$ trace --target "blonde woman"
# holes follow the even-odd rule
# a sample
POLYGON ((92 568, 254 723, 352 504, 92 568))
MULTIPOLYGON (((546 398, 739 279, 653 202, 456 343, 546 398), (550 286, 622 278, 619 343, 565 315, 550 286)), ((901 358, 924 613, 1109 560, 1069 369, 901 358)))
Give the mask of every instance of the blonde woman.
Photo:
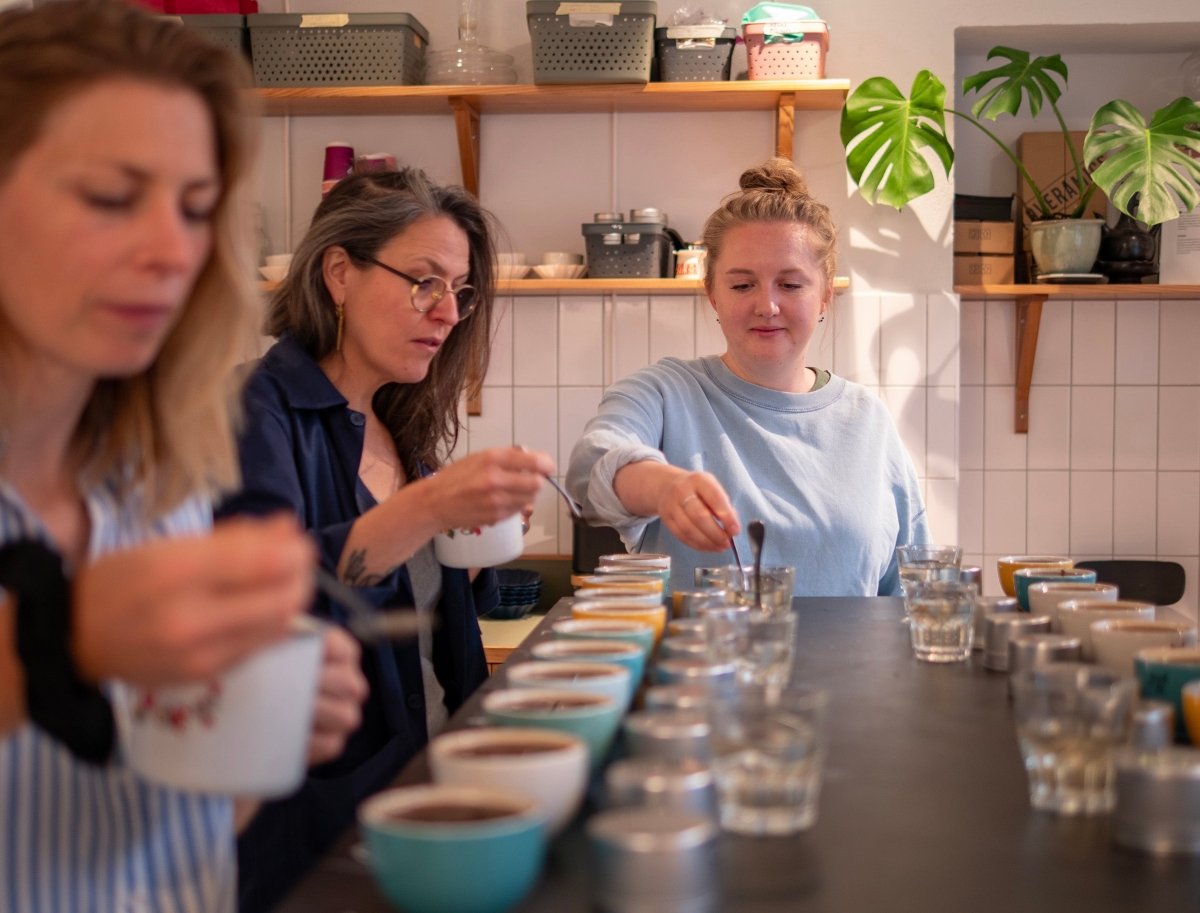
MULTIPOLYGON (((235 248, 233 195, 248 165, 243 65, 184 29, 118 2, 74 0, 0 14, 0 277, 0 551, 7 557, 8 591, 0 591, 0 842, 0 910, 234 910, 235 902, 234 805, 228 797, 183 794, 140 779, 113 752, 112 721, 101 682, 115 677, 146 685, 205 679, 280 636, 311 601, 313 548, 291 518, 233 522, 210 534, 212 495, 238 482, 229 377, 249 321, 252 301, 235 248), (29 574, 29 553, 33 548, 40 574, 29 574)), ((354 644, 339 633, 330 637, 310 752, 316 762, 339 752, 364 690, 354 644)))

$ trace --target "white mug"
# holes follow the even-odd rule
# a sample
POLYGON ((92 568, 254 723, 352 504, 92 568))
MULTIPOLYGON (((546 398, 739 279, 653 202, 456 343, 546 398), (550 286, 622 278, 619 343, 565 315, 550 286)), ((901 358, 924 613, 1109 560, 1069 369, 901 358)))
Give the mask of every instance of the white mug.
POLYGON ((203 683, 148 688, 113 682, 112 697, 122 753, 127 764, 146 779, 187 791, 267 797, 286 795, 301 785, 307 765, 307 749, 324 642, 323 627, 313 619, 301 619, 295 631, 284 640, 258 651, 216 679, 203 683))
POLYGON ((434 538, 435 555, 442 565, 458 568, 477 568, 492 567, 513 561, 523 553, 523 542, 521 516, 517 513, 492 525, 479 527, 450 529, 438 534, 434 538))

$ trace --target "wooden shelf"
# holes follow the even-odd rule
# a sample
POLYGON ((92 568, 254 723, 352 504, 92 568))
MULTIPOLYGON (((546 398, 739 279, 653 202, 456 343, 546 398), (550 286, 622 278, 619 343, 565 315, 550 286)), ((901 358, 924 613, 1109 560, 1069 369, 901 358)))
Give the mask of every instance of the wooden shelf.
MULTIPOLYGON (((497 282, 497 295, 534 296, 590 296, 610 294, 691 295, 703 293, 703 281, 698 279, 652 278, 633 278, 629 279, 599 279, 551 280, 536 279, 502 280, 497 282)), ((848 277, 837 276, 835 280, 835 290, 840 291, 849 287, 848 277)), ((259 289, 267 293, 277 287, 279 282, 259 282, 259 289)))
POLYGON ((1030 391, 1043 303, 1048 300, 1159 300, 1200 299, 1200 286, 1187 285, 1113 284, 1037 284, 955 286, 954 291, 964 300, 1014 300, 1016 325, 1016 379, 1014 403, 1014 433, 1028 433, 1030 391))
POLYGON ((776 125, 775 154, 792 159, 795 111, 800 110, 839 110, 849 90, 849 80, 841 79, 539 86, 524 84, 484 86, 421 86, 261 88, 254 90, 267 116, 378 116, 454 114, 464 186, 475 195, 479 194, 480 117, 487 114, 638 113, 739 111, 774 110, 776 125))

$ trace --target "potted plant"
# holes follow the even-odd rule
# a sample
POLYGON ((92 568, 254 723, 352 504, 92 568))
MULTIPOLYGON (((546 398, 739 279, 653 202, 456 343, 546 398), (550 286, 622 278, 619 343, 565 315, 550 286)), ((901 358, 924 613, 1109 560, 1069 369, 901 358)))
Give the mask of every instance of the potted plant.
POLYGON ((946 132, 947 113, 982 131, 1002 149, 1030 189, 1041 216, 1033 222, 1031 245, 1041 273, 1090 271, 1101 241, 1102 219, 1084 219, 1094 186, 1101 187, 1118 210, 1152 227, 1193 209, 1200 200, 1200 104, 1182 96, 1154 113, 1149 122, 1129 102, 1113 100, 1096 110, 1081 150, 1075 145, 1057 104, 1067 84, 1068 68, 1059 55, 1033 57, 1025 51, 998 45, 987 54, 989 62, 999 58, 998 64, 963 79, 963 93, 979 95, 968 113, 946 107, 946 87, 931 71, 921 70, 915 78, 908 98, 889 79, 879 76, 867 79, 850 94, 842 111, 841 130, 848 170, 866 200, 900 207, 934 188, 934 173, 923 151, 931 149, 949 176, 955 153, 946 132), (1019 113, 1023 102, 1035 118, 1047 105, 1056 119, 1072 158, 1080 197, 1070 212, 1055 214, 1021 160, 984 122, 1019 113), (1049 256, 1055 252, 1074 255, 1074 260, 1052 262, 1049 256), (1053 240, 1050 232, 1066 232, 1066 240, 1053 240))

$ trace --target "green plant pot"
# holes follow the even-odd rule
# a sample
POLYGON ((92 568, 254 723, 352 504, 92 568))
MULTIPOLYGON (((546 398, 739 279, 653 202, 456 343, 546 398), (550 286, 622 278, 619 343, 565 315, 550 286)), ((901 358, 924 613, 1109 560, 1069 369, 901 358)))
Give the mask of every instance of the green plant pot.
POLYGON ((1100 219, 1058 219, 1032 222, 1030 226, 1031 238, 1031 249, 1040 274, 1080 274, 1091 273, 1100 249, 1104 221, 1100 219))

